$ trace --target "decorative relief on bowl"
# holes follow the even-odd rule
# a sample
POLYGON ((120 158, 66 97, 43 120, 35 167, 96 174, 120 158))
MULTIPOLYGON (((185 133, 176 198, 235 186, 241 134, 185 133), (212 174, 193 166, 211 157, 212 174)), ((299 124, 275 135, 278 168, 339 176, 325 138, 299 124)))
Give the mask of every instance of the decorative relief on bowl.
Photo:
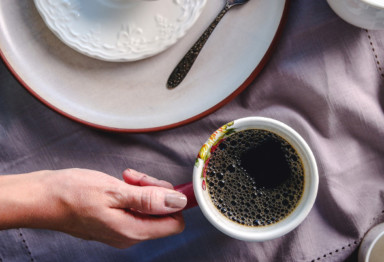
POLYGON ((109 61, 134 61, 154 55, 168 48, 184 35, 189 28, 195 23, 207 0, 173 0, 151 1, 141 1, 113 0, 115 5, 129 3, 131 4, 125 8, 111 8, 96 1, 66 0, 35 0, 36 6, 48 27, 65 43, 76 50, 86 55, 109 61), (139 20, 135 14, 136 10, 144 10, 139 20), (103 16, 95 19, 97 15, 103 16))

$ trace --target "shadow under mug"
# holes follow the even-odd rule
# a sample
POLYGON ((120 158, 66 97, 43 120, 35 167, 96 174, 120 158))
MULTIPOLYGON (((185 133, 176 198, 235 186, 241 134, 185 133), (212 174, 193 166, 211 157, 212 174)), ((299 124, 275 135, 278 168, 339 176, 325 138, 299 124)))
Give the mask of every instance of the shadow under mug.
POLYGON ((232 121, 224 125, 214 132, 202 147, 196 160, 193 172, 193 181, 182 185, 176 186, 176 190, 185 194, 188 200, 187 209, 198 205, 205 216, 214 226, 222 232, 234 238, 246 241, 264 241, 280 237, 291 231, 295 228, 306 218, 314 204, 317 194, 319 178, 316 161, 310 148, 302 137, 292 128, 281 122, 270 118, 260 117, 248 117, 232 121), (288 142, 297 152, 302 162, 304 174, 304 188, 301 198, 293 211, 283 219, 270 225, 262 226, 246 226, 232 221, 223 215, 216 207, 212 201, 208 191, 206 178, 204 174, 204 170, 211 153, 212 148, 224 139, 235 132, 244 131, 242 130, 255 129, 265 130, 278 135, 288 142))

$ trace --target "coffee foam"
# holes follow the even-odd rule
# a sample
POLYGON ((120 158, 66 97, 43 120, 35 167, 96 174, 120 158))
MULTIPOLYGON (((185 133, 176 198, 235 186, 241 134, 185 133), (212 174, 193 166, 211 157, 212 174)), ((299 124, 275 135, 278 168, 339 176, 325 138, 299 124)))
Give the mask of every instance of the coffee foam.
POLYGON ((278 135, 265 130, 254 129, 250 129, 235 133, 222 140, 220 144, 215 151, 211 153, 206 172, 207 187, 213 203, 220 212, 229 219, 243 225, 250 226, 264 226, 272 224, 282 220, 292 212, 299 202, 303 193, 304 185, 304 174, 303 165, 295 149, 286 141, 278 135), (281 145, 281 149, 284 155, 291 172, 286 180, 278 185, 271 188, 258 185, 257 181, 244 168, 241 162, 241 154, 266 142, 271 140, 276 141, 281 145))

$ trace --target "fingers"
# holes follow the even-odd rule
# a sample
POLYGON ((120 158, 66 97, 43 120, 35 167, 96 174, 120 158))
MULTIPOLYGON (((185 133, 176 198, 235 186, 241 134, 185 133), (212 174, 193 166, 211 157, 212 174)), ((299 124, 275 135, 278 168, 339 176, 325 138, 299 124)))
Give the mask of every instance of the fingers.
POLYGON ((107 241, 107 244, 120 248, 126 248, 136 243, 147 240, 161 238, 181 233, 185 227, 185 223, 183 218, 181 212, 165 216, 153 216, 135 212, 125 212, 121 210, 120 216, 115 217, 115 220, 110 224, 115 226, 116 230, 120 233, 122 237, 111 239, 107 241))
POLYGON ((185 227, 185 223, 181 212, 180 212, 165 216, 158 216, 156 217, 143 214, 136 214, 134 217, 135 222, 133 224, 137 225, 135 234, 136 234, 135 238, 140 240, 144 240, 153 239, 164 237, 181 233, 185 227))
POLYGON ((169 214, 177 212, 181 210, 185 207, 187 203, 187 199, 185 195, 174 190, 169 189, 161 187, 153 186, 144 186, 142 187, 125 184, 126 185, 119 190, 121 190, 120 195, 122 196, 119 200, 119 206, 116 208, 140 210, 139 211, 147 214, 160 215, 169 214))
POLYGON ((187 199, 185 195, 174 190, 172 184, 166 181, 157 179, 132 169, 128 169, 123 172, 123 179, 128 184, 123 193, 122 203, 120 208, 126 209, 129 208, 139 211, 146 214, 158 215, 171 214, 181 210, 187 205, 187 199))
POLYGON ((173 188, 172 184, 168 182, 163 180, 159 180, 155 178, 139 172, 135 170, 131 169, 126 169, 123 173, 123 178, 125 182, 132 185, 143 186, 155 186, 173 189, 173 188))

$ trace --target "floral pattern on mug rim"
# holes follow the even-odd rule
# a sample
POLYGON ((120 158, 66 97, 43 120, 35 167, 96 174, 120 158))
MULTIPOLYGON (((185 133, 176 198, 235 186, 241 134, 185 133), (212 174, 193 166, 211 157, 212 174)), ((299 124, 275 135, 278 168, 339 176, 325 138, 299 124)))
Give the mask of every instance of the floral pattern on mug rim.
POLYGON ((223 140, 223 139, 236 132, 236 128, 234 126, 233 128, 234 122, 235 121, 232 121, 222 126, 213 133, 206 142, 201 148, 198 155, 196 159, 195 165, 197 168, 202 160, 203 166, 204 164, 201 176, 202 179, 203 177, 202 186, 203 189, 205 192, 206 188, 206 169, 208 165, 211 154, 216 150, 219 145, 223 140), (201 161, 198 160, 200 159, 201 161))

